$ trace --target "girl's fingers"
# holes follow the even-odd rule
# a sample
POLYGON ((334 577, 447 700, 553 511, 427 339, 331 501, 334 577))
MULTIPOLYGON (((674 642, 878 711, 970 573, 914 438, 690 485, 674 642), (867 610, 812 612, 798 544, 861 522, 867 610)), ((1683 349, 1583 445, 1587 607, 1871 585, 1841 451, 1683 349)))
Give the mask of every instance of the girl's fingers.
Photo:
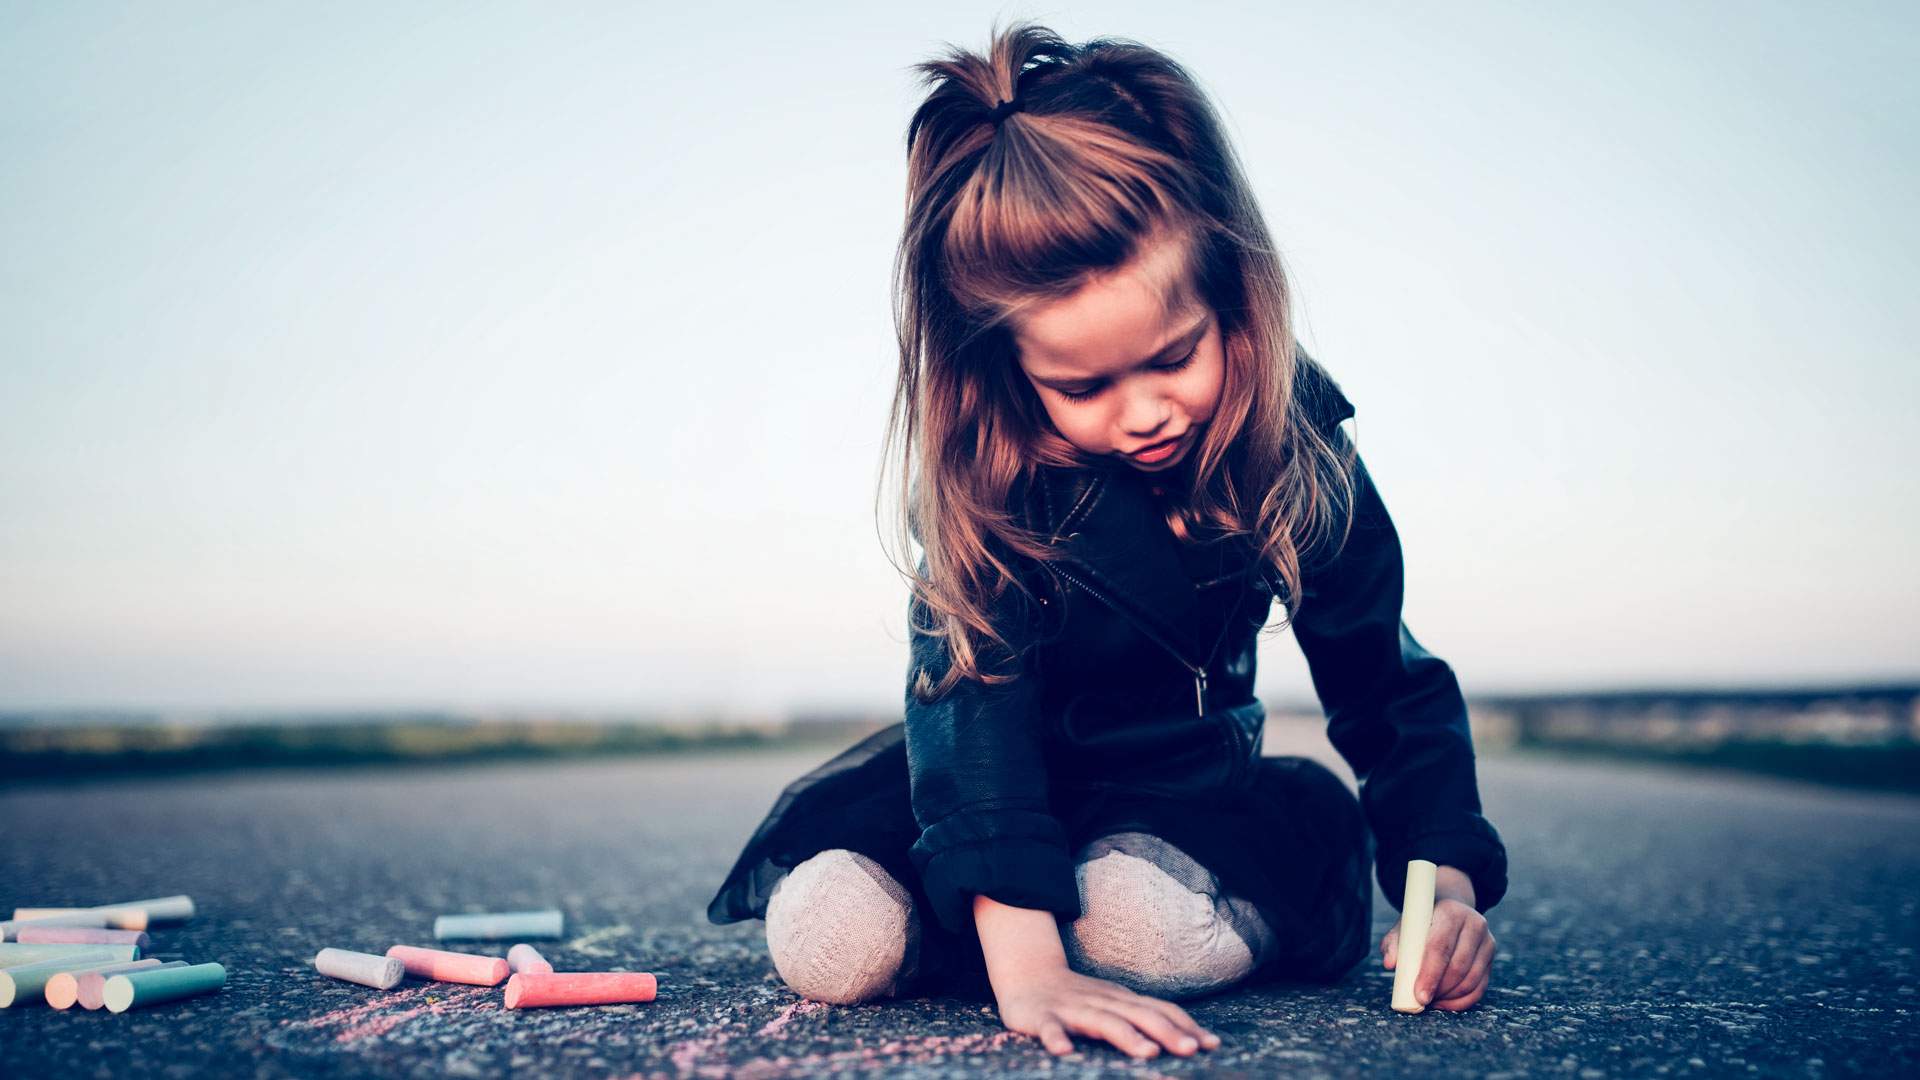
POLYGON ((1196 1040, 1201 1047, 1210 1049, 1219 1045, 1218 1037, 1198 1023, 1182 1008, 1174 1003, 1151 997, 1143 997, 1143 1001, 1166 1016, 1181 1030, 1196 1040))
POLYGON ((1457 984, 1443 988, 1436 993, 1435 1007, 1458 1011, 1469 1007, 1483 996, 1488 984, 1491 965, 1495 949, 1493 940, 1489 934, 1476 949, 1474 960, 1468 971, 1457 984))
POLYGON ((1394 970, 1396 965, 1399 934, 1399 925, 1397 921, 1382 939, 1381 948, 1384 969, 1394 970))
POLYGON ((1431 929, 1415 988, 1415 995, 1422 1005, 1430 1004, 1434 998, 1453 955, 1462 929, 1460 922, 1449 919, 1444 922, 1436 920, 1431 929))
POLYGON ((1071 1027, 1080 1034, 1103 1038, 1130 1056, 1145 1058, 1155 1056, 1160 1050, 1159 1044, 1139 1031, 1128 1019, 1110 1010, 1088 1008, 1071 1027))
POLYGON ((1456 997, 1468 984, 1467 979, 1479 955, 1482 943, 1491 937, 1483 927, 1465 927, 1461 932, 1452 951, 1450 959, 1433 992, 1434 1000, 1456 997))
POLYGON ((1120 1007, 1121 1014, 1137 1028, 1174 1053, 1184 1056, 1197 1052, 1200 1047, 1198 1035, 1177 1023, 1165 1013, 1148 1003, 1149 999, 1144 999, 1138 1003, 1120 1007))
POLYGON ((1498 949, 1494 940, 1489 934, 1481 944, 1472 967, 1462 985, 1454 994, 1445 1000, 1436 1003, 1436 1007, 1452 1011, 1460 1011, 1470 1007, 1483 997, 1490 983, 1490 970, 1498 949))
POLYGON ((1056 1055, 1063 1055, 1071 1053, 1073 1048, 1072 1042, 1063 1025, 1057 1020, 1049 1018, 1039 1026, 1038 1037, 1046 1050, 1056 1055))
MULTIPOLYGON (((1220 1044, 1218 1036, 1204 1028, 1181 1007, 1170 1001, 1138 993, 1117 983, 1103 982, 1102 986, 1108 995, 1101 1006, 1124 1015, 1130 1015, 1129 1008, 1142 1007, 1155 1011, 1179 1031, 1194 1039, 1202 1048, 1211 1049, 1220 1044)), ((1171 1049, 1173 1043, 1166 1043, 1171 1049)))

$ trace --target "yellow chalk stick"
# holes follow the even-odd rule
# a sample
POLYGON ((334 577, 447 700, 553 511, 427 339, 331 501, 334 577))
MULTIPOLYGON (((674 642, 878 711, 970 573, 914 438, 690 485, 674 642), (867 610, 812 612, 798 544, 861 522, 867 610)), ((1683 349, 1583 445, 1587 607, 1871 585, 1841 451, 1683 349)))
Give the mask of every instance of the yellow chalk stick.
POLYGON ((1435 863, 1425 860, 1413 860, 1408 863, 1406 885, 1399 924, 1400 928, 1391 1006, 1394 1011, 1412 1014, 1424 1011, 1424 1007, 1415 996, 1415 984, 1418 979, 1428 939, 1433 910, 1437 868, 1435 863))
POLYGON ((33 909, 16 909, 14 919, 0 921, 0 940, 14 940, 19 930, 30 926, 76 928, 104 928, 108 924, 105 914, 88 910, 33 909))
POLYGON ((177 895, 158 898, 84 908, 16 908, 13 920, 71 917, 87 914, 96 914, 103 919, 103 923, 51 923, 47 925, 90 925, 132 930, 147 930, 154 923, 183 921, 193 916, 195 908, 189 895, 177 895))

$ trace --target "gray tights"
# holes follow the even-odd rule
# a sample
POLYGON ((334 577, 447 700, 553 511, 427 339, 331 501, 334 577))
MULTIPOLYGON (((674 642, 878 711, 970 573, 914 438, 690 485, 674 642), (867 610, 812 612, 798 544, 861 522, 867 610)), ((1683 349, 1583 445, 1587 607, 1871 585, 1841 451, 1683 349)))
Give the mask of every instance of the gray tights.
MULTIPOLYGON (((1251 903, 1224 892, 1217 878, 1180 849, 1150 834, 1129 831, 1098 838, 1074 856, 1083 916, 1060 926, 1070 968, 1158 998, 1188 998, 1219 990, 1245 977, 1272 953, 1275 934, 1251 903)), ((871 858, 836 848, 806 859, 777 884, 769 899, 766 918, 769 949, 781 978, 799 995, 816 1001, 850 1004, 893 995, 912 978, 918 951, 919 917, 908 892, 871 858)))

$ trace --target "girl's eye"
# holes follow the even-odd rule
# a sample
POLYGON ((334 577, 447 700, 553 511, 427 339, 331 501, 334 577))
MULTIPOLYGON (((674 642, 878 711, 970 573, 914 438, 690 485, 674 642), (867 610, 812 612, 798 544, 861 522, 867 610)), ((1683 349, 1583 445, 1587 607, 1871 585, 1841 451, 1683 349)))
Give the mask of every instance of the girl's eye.
POLYGON ((1176 362, 1158 366, 1156 370, 1167 372, 1175 372, 1186 368, 1197 356, 1199 346, 1196 344, 1195 348, 1184 357, 1176 362))
MULTIPOLYGON (((1080 391, 1071 391, 1061 390, 1057 391, 1064 399, 1075 402, 1086 401, 1096 396, 1103 388, 1105 384, 1097 384, 1080 391)), ((1177 372, 1189 366, 1197 356, 1199 346, 1197 343, 1193 350, 1181 359, 1172 363, 1154 366, 1154 370, 1161 372, 1177 372)))

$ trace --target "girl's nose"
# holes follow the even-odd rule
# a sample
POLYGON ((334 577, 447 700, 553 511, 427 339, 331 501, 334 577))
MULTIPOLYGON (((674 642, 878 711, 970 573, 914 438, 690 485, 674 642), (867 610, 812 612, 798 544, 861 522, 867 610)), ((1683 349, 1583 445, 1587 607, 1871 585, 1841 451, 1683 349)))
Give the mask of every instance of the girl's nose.
POLYGON ((1142 387, 1133 390, 1124 397, 1119 423, 1123 431, 1134 438, 1145 438, 1151 436, 1163 428, 1171 416, 1171 399, 1148 388, 1142 387))

